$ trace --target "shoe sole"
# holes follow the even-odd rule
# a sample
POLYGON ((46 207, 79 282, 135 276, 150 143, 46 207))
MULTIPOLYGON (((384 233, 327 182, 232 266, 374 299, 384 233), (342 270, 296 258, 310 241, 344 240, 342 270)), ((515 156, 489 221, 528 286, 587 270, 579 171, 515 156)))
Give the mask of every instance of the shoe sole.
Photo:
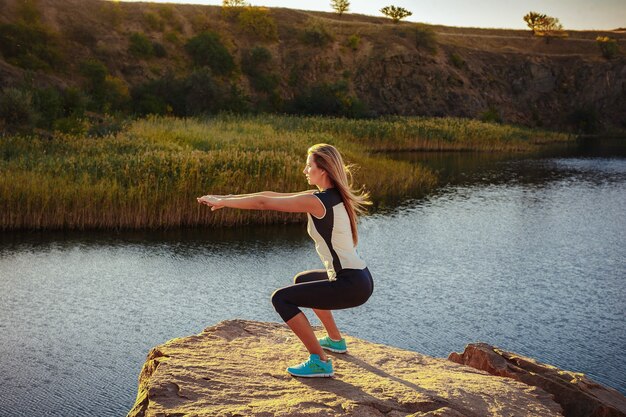
POLYGON ((341 350, 340 349, 336 349, 328 347, 322 346, 323 349, 336 353, 346 353, 347 351, 347 349, 341 350))
POLYGON ((320 377, 334 377, 334 371, 333 373, 329 373, 321 374, 323 373, 316 374, 304 375, 300 375, 292 373, 289 371, 287 371, 289 374, 295 377, 303 377, 307 378, 320 377))

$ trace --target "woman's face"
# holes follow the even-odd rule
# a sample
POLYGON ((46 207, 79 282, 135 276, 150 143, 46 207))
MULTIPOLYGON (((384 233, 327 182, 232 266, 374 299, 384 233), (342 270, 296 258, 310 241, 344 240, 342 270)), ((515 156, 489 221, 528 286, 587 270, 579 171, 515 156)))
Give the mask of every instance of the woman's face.
POLYGON ((303 171, 307 179, 308 184, 313 185, 317 185, 322 184, 323 178, 326 174, 324 170, 318 167, 314 160, 313 154, 308 154, 306 162, 305 167, 303 171))

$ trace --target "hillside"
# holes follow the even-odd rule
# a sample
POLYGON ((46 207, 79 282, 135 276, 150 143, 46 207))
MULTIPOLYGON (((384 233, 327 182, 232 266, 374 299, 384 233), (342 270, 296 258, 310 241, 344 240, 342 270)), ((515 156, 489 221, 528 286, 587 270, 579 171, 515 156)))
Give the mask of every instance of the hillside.
POLYGON ((350 14, 346 15, 277 8, 232 10, 227 14, 218 6, 110 2, 95 0, 5 0, 0 12, 0 36, 5 37, 0 60, 0 87, 73 89, 86 92, 87 109, 99 113, 121 110, 126 112, 189 115, 223 110, 310 113, 353 116, 402 115, 457 116, 576 131, 626 128, 626 59, 620 51, 611 60, 603 57, 595 39, 599 35, 608 36, 623 44, 626 36, 622 31, 601 33, 594 31, 569 31, 566 38, 532 38, 529 31, 447 27, 407 23, 393 24, 386 18, 350 14), (190 40, 207 31, 213 36, 200 39, 195 49, 189 47, 190 40))

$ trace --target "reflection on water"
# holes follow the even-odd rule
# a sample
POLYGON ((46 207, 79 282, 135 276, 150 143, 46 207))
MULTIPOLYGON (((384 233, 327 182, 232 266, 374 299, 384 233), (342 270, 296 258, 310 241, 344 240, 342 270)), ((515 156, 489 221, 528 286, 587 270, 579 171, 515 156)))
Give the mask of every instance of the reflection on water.
MULTIPOLYGON (((618 150, 603 156, 604 148, 578 149, 521 160, 519 155, 429 154, 396 156, 424 161, 441 172, 445 186, 429 197, 409 201, 394 211, 361 219, 359 252, 369 264, 377 289, 368 304, 336 313, 341 329, 358 337, 442 357, 472 341, 485 341, 563 368, 587 373, 593 378, 626 393, 626 365, 617 353, 626 345, 626 250, 624 245, 626 193, 626 160, 618 150)), ((288 284, 297 272, 321 266, 303 225, 215 230, 201 229, 152 233, 139 232, 39 233, 3 234, 0 243, 0 373, 2 415, 83 415, 124 416, 134 401, 139 371, 150 348, 170 339, 200 332, 205 327, 231 318, 280 321, 268 300, 275 289, 288 284)))

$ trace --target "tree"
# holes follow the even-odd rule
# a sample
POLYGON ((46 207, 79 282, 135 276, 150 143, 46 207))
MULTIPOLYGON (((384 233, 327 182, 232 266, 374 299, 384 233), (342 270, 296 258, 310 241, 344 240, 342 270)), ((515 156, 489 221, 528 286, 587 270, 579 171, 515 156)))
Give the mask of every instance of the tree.
POLYGON ((350 2, 347 0, 331 0, 331 6, 339 15, 341 17, 343 13, 348 11, 349 10, 350 2))
POLYGON ((559 19, 539 13, 531 11, 523 17, 524 20, 532 31, 533 35, 544 37, 548 44, 553 37, 567 37, 567 33, 563 30, 563 26, 559 21, 559 19))
POLYGON ((223 0, 222 5, 222 6, 227 8, 230 7, 246 7, 250 5, 245 1, 243 0, 223 0))
POLYGON ((619 48, 616 40, 605 36, 599 36, 595 39, 598 45, 604 58, 611 59, 616 56, 619 51, 619 48))
POLYGON ((523 17, 523 19, 527 24, 531 30, 533 34, 534 35, 543 20, 547 18, 547 15, 531 11, 523 17))
POLYGON ((558 18, 556 18, 535 12, 530 12, 524 16, 524 20, 532 31, 533 35, 538 36, 543 36, 548 43, 552 37, 566 37, 567 33, 563 29, 563 27, 558 18))
POLYGON ((379 11, 385 15, 393 20, 393 23, 397 23, 404 18, 412 15, 413 13, 401 7, 397 7, 392 5, 384 7, 379 11))
POLYGON ((250 4, 244 0, 223 0, 222 5, 222 15, 228 19, 232 19, 236 18, 243 9, 250 6, 250 4))

